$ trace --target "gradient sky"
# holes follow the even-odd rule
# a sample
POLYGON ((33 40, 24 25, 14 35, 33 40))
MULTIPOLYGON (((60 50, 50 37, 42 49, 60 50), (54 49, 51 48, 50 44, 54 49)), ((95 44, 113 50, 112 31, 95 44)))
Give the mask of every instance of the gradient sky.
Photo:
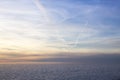
POLYGON ((46 58, 51 57, 50 54, 55 55, 61 55, 59 54, 65 55, 66 53, 70 53, 74 55, 78 54, 80 55, 84 54, 101 53, 120 53, 120 4, 120 0, 0 0, 0 61, 17 60, 31 59, 42 58, 46 58))

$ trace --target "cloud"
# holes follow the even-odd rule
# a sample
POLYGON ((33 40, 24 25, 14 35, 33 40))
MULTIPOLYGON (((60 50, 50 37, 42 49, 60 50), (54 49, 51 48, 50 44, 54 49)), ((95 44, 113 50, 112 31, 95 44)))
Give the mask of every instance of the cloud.
POLYGON ((18 52, 22 54, 30 53, 31 54, 37 53, 44 54, 48 53, 65 52, 90 52, 88 53, 95 52, 101 52, 110 53, 119 52, 119 47, 120 49, 119 42, 120 42, 119 37, 120 33, 119 24, 119 7, 118 5, 110 6, 110 5, 109 1, 102 2, 104 3, 93 1, 92 2, 86 1, 82 1, 64 0, 66 1, 61 0, 59 1, 55 0, 49 1, 51 0, 16 0, 14 1, 8 0, 4 1, 1 1, 0 6, 0 51, 3 52, 18 52))
POLYGON ((92 63, 100 63, 98 64, 103 63, 108 63, 106 64, 111 63, 115 63, 113 64, 117 63, 118 64, 120 60, 120 58, 119 60, 120 54, 118 53, 110 53, 112 54, 106 53, 108 54, 102 53, 97 53, 86 55, 83 53, 83 55, 81 55, 78 53, 64 53, 48 54, 41 54, 43 55, 37 54, 25 54, 27 55, 23 54, 19 54, 13 53, 14 54, 10 53, 3 53, 5 54, 1 54, 0 56, 2 56, 4 57, 0 59, 0 62, 72 62, 79 63, 77 62, 84 63, 82 62, 87 63, 85 62, 89 63, 87 62, 92 63), (6 55, 8 58, 5 58, 6 55))
POLYGON ((40 11, 40 13, 41 11, 43 15, 45 20, 46 20, 46 23, 50 23, 51 20, 49 16, 48 17, 48 12, 44 6, 40 3, 40 0, 33 0, 36 6, 37 6, 40 11))

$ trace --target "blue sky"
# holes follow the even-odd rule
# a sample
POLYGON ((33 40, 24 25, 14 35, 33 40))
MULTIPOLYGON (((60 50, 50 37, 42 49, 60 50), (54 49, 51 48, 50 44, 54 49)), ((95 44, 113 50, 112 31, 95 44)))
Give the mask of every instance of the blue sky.
POLYGON ((66 53, 79 53, 81 56, 84 52, 84 54, 99 53, 119 53, 120 51, 120 14, 120 9, 119 11, 120 5, 119 6, 120 1, 118 0, 1 0, 0 2, 0 54, 1 58, 4 58, 8 57, 7 53, 21 54, 25 55, 26 54, 30 54, 28 55, 35 54, 56 54, 65 52, 66 53), (5 53, 4 57, 1 53, 5 53))

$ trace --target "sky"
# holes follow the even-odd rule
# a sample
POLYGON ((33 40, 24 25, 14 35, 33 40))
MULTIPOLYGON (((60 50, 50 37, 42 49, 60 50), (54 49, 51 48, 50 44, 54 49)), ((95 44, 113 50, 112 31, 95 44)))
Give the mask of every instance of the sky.
POLYGON ((52 58, 57 56, 58 57, 65 57, 77 55, 87 55, 105 53, 109 54, 114 53, 120 53, 120 4, 120 0, 0 0, 0 62, 17 61, 33 60, 37 59, 52 58))

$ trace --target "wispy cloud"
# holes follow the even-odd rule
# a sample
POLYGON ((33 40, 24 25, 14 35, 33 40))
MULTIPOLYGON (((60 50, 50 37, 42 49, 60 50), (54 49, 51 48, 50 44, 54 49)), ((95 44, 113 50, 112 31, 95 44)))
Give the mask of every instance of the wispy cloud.
POLYGON ((44 7, 40 2, 40 0, 33 0, 35 4, 43 15, 45 20, 46 21, 48 21, 45 23, 50 23, 51 21, 50 17, 48 15, 48 11, 47 11, 45 7, 44 9, 44 7))
POLYGON ((60 0, 14 0, 16 1, 8 0, 4 0, 6 1, 1 1, 0 6, 0 52, 9 53, 7 52, 15 53, 13 52, 24 54, 28 53, 33 54, 37 53, 39 54, 56 53, 63 52, 84 53, 95 53, 99 52, 112 53, 118 53, 120 48, 119 44, 120 42, 120 34, 119 19, 120 19, 119 12, 120 14, 119 7, 120 7, 117 3, 109 1, 105 1, 101 0, 97 1, 94 0, 90 2, 89 1, 77 0, 76 1, 70 0, 64 0, 66 1, 60 0))

